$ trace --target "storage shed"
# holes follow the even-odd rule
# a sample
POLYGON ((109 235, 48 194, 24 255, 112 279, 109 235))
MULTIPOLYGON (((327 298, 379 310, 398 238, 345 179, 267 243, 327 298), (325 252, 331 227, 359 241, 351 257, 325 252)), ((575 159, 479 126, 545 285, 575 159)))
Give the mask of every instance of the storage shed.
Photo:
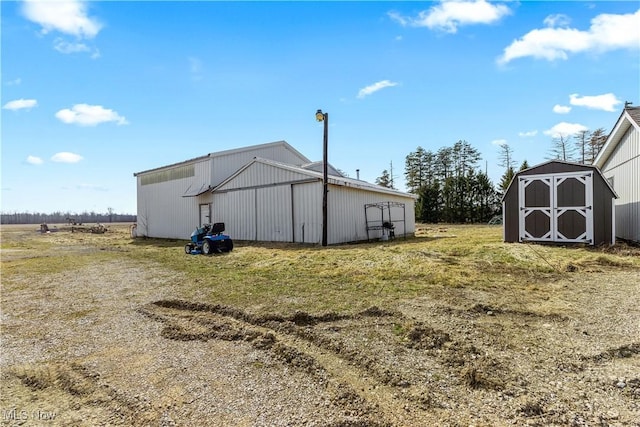
POLYGON ((618 196, 616 203, 616 237, 633 242, 640 242, 640 107, 632 107, 627 103, 602 148, 593 163, 601 170, 603 175, 615 190, 618 196))
POLYGON ((591 245, 615 244, 615 202, 616 194, 597 167, 554 160, 517 172, 506 191, 502 201, 503 219, 503 236, 505 242, 583 243, 591 245))

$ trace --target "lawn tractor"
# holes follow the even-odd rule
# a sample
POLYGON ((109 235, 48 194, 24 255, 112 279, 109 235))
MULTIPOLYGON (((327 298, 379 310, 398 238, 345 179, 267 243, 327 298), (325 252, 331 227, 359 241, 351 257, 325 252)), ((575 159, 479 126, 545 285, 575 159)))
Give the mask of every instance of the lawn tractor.
POLYGON ((185 254, 197 254, 201 253, 207 255, 215 253, 230 252, 233 248, 233 243, 230 236, 221 233, 225 230, 225 223, 216 223, 214 224, 204 224, 201 228, 197 228, 191 235, 191 242, 185 245, 185 254))

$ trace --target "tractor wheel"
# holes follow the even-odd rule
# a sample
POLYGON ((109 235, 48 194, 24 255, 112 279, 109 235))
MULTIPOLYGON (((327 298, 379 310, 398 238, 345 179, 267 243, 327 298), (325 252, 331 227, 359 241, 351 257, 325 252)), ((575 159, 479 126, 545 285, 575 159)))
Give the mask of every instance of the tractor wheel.
POLYGON ((226 239, 223 244, 224 245, 223 247, 225 252, 231 252, 233 249, 233 243, 231 239, 226 239))
POLYGON ((186 244, 184 250, 185 248, 185 253, 187 254, 191 254, 192 248, 191 244, 186 244))
POLYGON ((211 242, 207 239, 205 239, 202 245, 202 250, 203 254, 208 255, 212 253, 212 247, 211 242))

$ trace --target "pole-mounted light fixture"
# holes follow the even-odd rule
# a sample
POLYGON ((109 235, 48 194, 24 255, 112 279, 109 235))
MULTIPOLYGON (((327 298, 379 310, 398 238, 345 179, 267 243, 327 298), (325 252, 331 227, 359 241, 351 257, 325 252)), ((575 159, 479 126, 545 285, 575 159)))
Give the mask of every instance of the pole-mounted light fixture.
POLYGON ((322 246, 327 246, 328 234, 327 222, 328 212, 327 206, 328 192, 328 123, 329 117, 328 113, 323 113, 321 109, 318 109, 316 113, 316 120, 324 122, 323 147, 323 197, 322 214, 323 218, 322 235, 322 246))

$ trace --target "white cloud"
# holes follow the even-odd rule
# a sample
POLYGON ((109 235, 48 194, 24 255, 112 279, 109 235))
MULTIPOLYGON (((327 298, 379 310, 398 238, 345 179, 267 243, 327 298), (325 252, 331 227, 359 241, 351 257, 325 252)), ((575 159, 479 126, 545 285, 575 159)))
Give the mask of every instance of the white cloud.
POLYGON ((580 96, 577 94, 570 94, 570 104, 572 105, 585 107, 590 109, 594 109, 612 112, 616 111, 616 106, 622 103, 622 101, 618 100, 613 93, 607 93, 607 94, 592 96, 580 96))
POLYGON ((37 100, 33 99, 20 99, 16 100, 10 101, 3 106, 4 109, 15 111, 23 109, 30 109, 37 106, 37 100))
POLYGON ((533 137, 537 135, 538 131, 537 130, 534 130, 530 131, 520 132, 518 133, 519 137, 533 137))
POLYGON ((103 191, 108 191, 108 188, 92 184, 81 183, 76 186, 76 189, 81 190, 98 191, 105 192, 103 191))
POLYGON ((497 139, 492 141, 491 140, 491 144, 498 146, 503 146, 501 145, 507 144, 507 140, 505 139, 497 139))
POLYGON ((404 26, 426 27, 430 29, 436 29, 444 31, 448 33, 456 33, 459 26, 478 24, 491 24, 497 22, 503 17, 511 13, 510 9, 506 5, 493 3, 484 0, 464 1, 443 1, 427 10, 419 12, 415 18, 405 17, 396 12, 389 12, 388 16, 393 20, 404 26))
MULTIPOLYGON (((567 60, 568 54, 588 51, 603 52, 618 49, 637 49, 640 44, 640 33, 637 29, 640 18, 640 9, 632 14, 617 15, 613 14, 601 14, 592 19, 590 28, 585 31, 572 28, 562 28, 550 27, 533 30, 513 42, 505 48, 503 53, 497 60, 498 64, 503 65, 515 59, 528 56, 538 59, 545 59, 551 61, 558 59, 567 60)), ((544 24, 556 24, 561 21, 547 17, 544 24)))
POLYGON ((26 158, 27 163, 34 165, 39 165, 43 164, 43 160, 39 157, 30 155, 26 158))
POLYGON ((23 1, 22 13, 27 19, 38 24, 42 27, 42 32, 46 34, 51 31, 56 31, 75 36, 79 38, 92 38, 96 36, 103 26, 95 18, 87 16, 87 2, 76 0, 55 1, 29 0, 23 1))
POLYGON ((68 124, 77 124, 83 126, 93 126, 107 122, 114 122, 120 125, 124 125, 128 123, 125 117, 121 116, 115 111, 103 107, 99 105, 77 104, 70 109, 64 109, 59 111, 54 115, 61 121, 68 124))
POLYGON ((371 85, 365 87, 359 90, 357 97, 359 98, 363 98, 376 92, 387 87, 393 87, 398 85, 398 83, 387 80, 383 80, 375 83, 371 85))
POLYGON ((570 24, 571 20, 567 15, 561 14, 554 14, 546 17, 543 22, 545 26, 550 27, 566 27, 570 24))
POLYGON ((84 52, 92 52, 91 58, 94 59, 99 57, 99 51, 95 48, 90 47, 84 43, 80 42, 69 42, 61 38, 57 38, 54 42, 54 49, 61 53, 66 54, 70 54, 84 52))
POLYGON ((550 129, 543 132, 544 134, 552 137, 553 138, 558 138, 561 136, 566 138, 574 135, 580 132, 588 130, 588 128, 580 124, 574 123, 560 122, 554 126, 550 129))
POLYGON ((84 158, 83 157, 77 154, 69 152, 61 152, 54 154, 51 158, 52 161, 62 163, 76 163, 82 160, 84 158))
POLYGON ((9 86, 20 85, 22 81, 21 78, 16 78, 16 79, 8 81, 5 84, 9 86))
POLYGON ((559 114, 566 114, 570 112, 571 111, 571 107, 557 104, 553 107, 553 112, 559 114))

